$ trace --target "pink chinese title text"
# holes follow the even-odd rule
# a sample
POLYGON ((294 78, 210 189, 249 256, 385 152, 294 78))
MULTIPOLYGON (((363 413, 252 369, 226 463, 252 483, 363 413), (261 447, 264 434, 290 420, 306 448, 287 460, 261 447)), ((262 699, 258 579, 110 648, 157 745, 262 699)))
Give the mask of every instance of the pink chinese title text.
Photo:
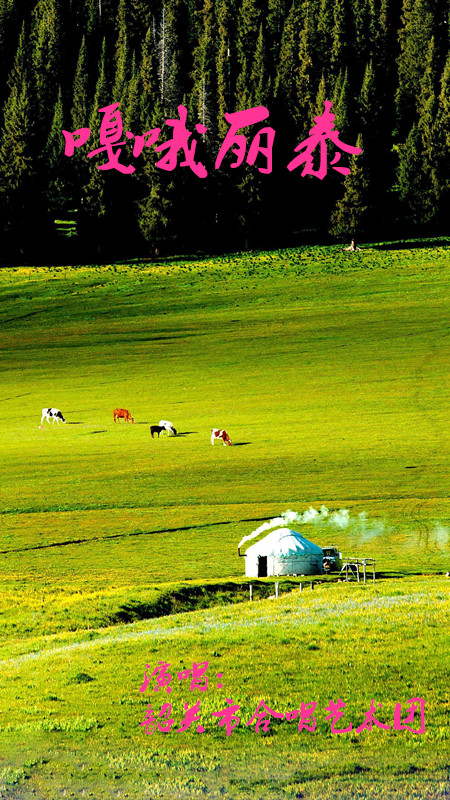
MULTIPOLYGON (((132 164, 123 164, 120 160, 122 146, 134 139, 132 157, 137 158, 145 147, 154 147, 156 152, 165 154, 155 163, 157 167, 166 171, 173 171, 177 166, 188 167, 198 178, 206 178, 208 173, 204 165, 195 159, 197 140, 186 126, 187 110, 182 104, 178 106, 179 119, 166 119, 165 124, 172 129, 172 137, 165 142, 157 144, 162 129, 158 127, 137 135, 127 130, 123 135, 123 124, 118 102, 98 110, 103 115, 99 135, 101 146, 88 152, 88 159, 103 153, 108 160, 96 166, 100 170, 115 170, 124 174, 132 174, 136 170, 132 164), (183 159, 178 163, 179 154, 183 159)), ((229 167, 238 169, 245 160, 252 167, 260 154, 265 161, 265 166, 258 166, 259 173, 268 174, 272 172, 272 153, 276 132, 271 126, 262 127, 254 136, 247 151, 247 136, 237 131, 262 122, 270 116, 267 107, 260 106, 224 115, 230 127, 215 159, 215 170, 219 169, 227 153, 231 152, 237 158, 229 167)), ((299 154, 286 165, 290 172, 303 165, 302 177, 309 175, 322 179, 327 175, 328 167, 327 141, 331 142, 336 149, 330 167, 345 176, 350 173, 349 167, 337 166, 343 152, 355 156, 362 152, 361 148, 346 144, 339 139, 339 131, 334 129, 335 115, 331 112, 332 103, 325 100, 325 111, 314 119, 315 125, 311 128, 309 137, 298 144, 294 152, 299 154), (314 166, 314 151, 319 146, 318 166, 314 166)), ((91 130, 86 127, 71 132, 63 130, 65 145, 64 154, 69 157, 73 156, 75 149, 83 146, 89 141, 91 130)), ((207 128, 199 123, 194 126, 197 133, 203 135, 207 133, 207 128)))

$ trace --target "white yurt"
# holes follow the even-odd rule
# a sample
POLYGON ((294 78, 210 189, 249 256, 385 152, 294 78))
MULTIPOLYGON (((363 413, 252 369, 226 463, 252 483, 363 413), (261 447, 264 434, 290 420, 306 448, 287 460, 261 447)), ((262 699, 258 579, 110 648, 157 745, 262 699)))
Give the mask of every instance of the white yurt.
POLYGON ((283 575, 302 575, 321 574, 323 570, 323 552, 320 547, 306 539, 299 532, 286 528, 278 528, 273 530, 265 537, 248 548, 245 554, 246 562, 246 577, 261 577, 283 575))

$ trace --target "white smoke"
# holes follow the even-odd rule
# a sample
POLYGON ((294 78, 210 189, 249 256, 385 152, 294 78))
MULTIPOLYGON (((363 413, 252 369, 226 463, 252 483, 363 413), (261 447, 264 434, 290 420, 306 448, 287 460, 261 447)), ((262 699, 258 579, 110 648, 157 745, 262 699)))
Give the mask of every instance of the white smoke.
POLYGON ((447 527, 439 523, 435 523, 432 533, 434 534, 436 546, 440 548, 445 549, 447 545, 449 537, 449 531, 447 527))
POLYGON ((343 529, 347 528, 350 522, 350 514, 347 509, 343 509, 338 511, 331 514, 330 519, 330 524, 335 527, 339 529, 343 529))
POLYGON ((248 535, 243 537, 238 546, 240 548, 244 543, 253 539, 262 533, 276 527, 288 527, 294 523, 300 525, 311 523, 315 526, 324 526, 340 530, 344 530, 350 526, 354 527, 364 541, 368 541, 375 536, 384 531, 384 523, 380 520, 368 521, 366 513, 362 512, 352 518, 348 509, 343 509, 330 513, 327 507, 322 505, 319 511, 312 506, 302 513, 298 513, 291 510, 286 510, 280 515, 263 524, 248 535))

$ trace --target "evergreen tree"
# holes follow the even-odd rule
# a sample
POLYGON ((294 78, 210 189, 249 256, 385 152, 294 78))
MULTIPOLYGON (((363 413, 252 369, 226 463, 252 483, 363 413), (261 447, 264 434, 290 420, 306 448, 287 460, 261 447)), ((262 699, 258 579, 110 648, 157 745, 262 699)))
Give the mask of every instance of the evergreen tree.
MULTIPOLYGON (((106 204, 106 185, 108 178, 103 171, 97 169, 98 165, 105 156, 100 154, 89 160, 83 151, 80 155, 83 159, 83 182, 80 188, 80 195, 78 205, 78 230, 84 242, 92 243, 96 252, 100 253, 105 236, 106 204)), ((106 40, 103 39, 101 52, 98 64, 98 78, 88 126, 91 132, 89 143, 92 148, 97 148, 99 144, 99 135, 102 115, 98 113, 98 109, 110 104, 109 85, 106 73, 106 40)))
POLYGON ((349 42, 347 34, 347 25, 346 4, 345 0, 335 0, 333 7, 333 12, 332 35, 330 53, 330 66, 333 73, 337 74, 343 63, 346 63, 346 55, 349 42))
POLYGON ((141 133, 141 110, 140 106, 141 90, 141 76, 136 64, 136 58, 133 52, 130 73, 131 77, 124 96, 123 95, 122 108, 124 130, 129 130, 134 133, 141 133))
POLYGON ((374 38, 374 20, 375 12, 373 0, 352 0, 351 6, 352 18, 353 24, 351 34, 354 45, 354 60, 360 70, 363 65, 369 61, 371 56, 374 38))
POLYGON ((325 108, 324 104, 327 99, 327 93, 325 76, 322 74, 317 93, 314 107, 313 116, 315 117, 322 114, 325 108))
POLYGON ((10 246, 24 252, 24 239, 36 246, 36 231, 44 233, 46 229, 46 220, 45 209, 39 199, 39 176, 37 170, 37 160, 36 138, 34 130, 35 109, 33 100, 32 81, 30 67, 30 49, 29 40, 23 25, 12 70, 8 78, 9 92, 4 108, 3 127, 0 138, 0 227, 7 236, 10 246))
POLYGON ((230 36, 229 32, 230 20, 230 15, 227 0, 219 0, 217 11, 218 42, 216 68, 217 72, 217 95, 218 117, 218 134, 220 138, 225 137, 228 127, 224 114, 230 111, 231 95, 230 79, 231 69, 230 36))
POLYGON ((314 8, 309 0, 305 0, 303 9, 304 13, 303 25, 298 42, 298 67, 296 71, 296 88, 297 94, 294 117, 296 122, 296 129, 302 138, 306 135, 311 126, 314 106, 316 83, 315 78, 314 49, 316 41, 315 19, 314 8))
POLYGON ((380 113, 380 109, 377 105, 377 97, 374 72, 372 60, 366 66, 358 104, 359 116, 359 128, 364 134, 369 135, 370 128, 376 135, 378 132, 378 127, 377 122, 380 113))
POLYGON ((193 122, 199 121, 208 128, 207 139, 211 144, 215 141, 216 135, 218 109, 217 104, 216 49, 216 25, 213 0, 204 0, 202 15, 202 30, 200 34, 199 43, 194 54, 193 85, 191 96, 190 110, 193 122))
POLYGON ((428 45, 423 74, 420 81, 420 91, 417 102, 418 112, 418 123, 413 125, 405 143, 398 148, 399 156, 398 181, 400 198, 408 209, 409 218, 415 223, 421 224, 430 222, 436 215, 440 189, 438 173, 438 163, 436 145, 436 130, 435 126, 436 100, 434 89, 434 39, 432 38, 428 45))
POLYGON ((299 64, 298 57, 298 43, 301 27, 300 13, 298 6, 294 1, 284 24, 275 82, 275 97, 277 101, 278 113, 282 121, 296 113, 297 99, 297 77, 299 64))
POLYGON ((72 95, 72 100, 71 119, 73 130, 86 127, 88 120, 88 65, 87 56, 86 37, 83 36, 79 52, 74 79, 72 95))
MULTIPOLYGON (((317 14, 317 59, 320 64, 323 71, 328 77, 331 70, 331 47, 332 35, 334 24, 334 16, 333 12, 334 6, 334 0, 320 0, 320 5, 317 14)), ((333 74, 335 73, 333 64, 333 74)))
POLYGON ((107 75, 106 42, 106 39, 103 39, 101 51, 98 64, 98 77, 93 102, 91 108, 89 123, 89 127, 91 131, 91 138, 94 134, 98 137, 101 121, 101 116, 98 112, 99 109, 111 103, 111 98, 109 93, 110 87, 107 75))
POLYGON ((359 135, 357 141, 357 147, 361 147, 364 153, 351 157, 350 174, 346 176, 344 183, 344 193, 342 199, 338 201, 336 208, 332 214, 330 232, 335 236, 341 239, 356 238, 365 232, 367 215, 369 204, 370 185, 368 180, 365 159, 363 137, 359 135))
POLYGON ((152 23, 148 28, 142 46, 141 60, 139 69, 140 77, 141 94, 139 106, 140 116, 140 122, 142 130, 149 130, 149 121, 154 112, 156 103, 158 98, 158 67, 156 55, 156 33, 154 25, 152 23))
POLYGON ((183 44, 186 38, 187 21, 185 15, 185 10, 182 0, 171 0, 171 3, 163 4, 161 17, 158 48, 159 63, 160 99, 165 115, 176 114, 176 110, 185 93, 186 79, 188 71, 185 67, 183 44))
POLYGON ((128 41, 127 18, 127 0, 120 0, 117 16, 117 34, 115 64, 115 78, 111 102, 122 102, 127 84, 130 78, 130 71, 131 67, 128 41))
POLYGON ((33 71, 36 85, 37 115, 41 135, 46 138, 51 120, 50 114, 56 102, 58 90, 62 77, 61 60, 63 45, 59 0, 40 0, 33 12, 33 50, 32 57, 33 71))
POLYGON ((278 54, 283 29, 283 25, 286 14, 286 0, 268 0, 266 20, 266 26, 268 41, 269 43, 267 53, 267 58, 272 62, 278 54))
POLYGON ((94 44, 101 25, 101 5, 99 5, 99 0, 85 0, 85 25, 86 35, 89 42, 94 44))
POLYGON ((270 78, 267 72, 266 61, 265 55, 266 51, 265 39, 262 24, 259 31, 257 43, 250 76, 250 89, 252 97, 252 102, 256 105, 268 106, 270 98, 270 78))
POLYGON ((54 109, 52 122, 49 135, 43 153, 43 160, 46 166, 47 184, 45 192, 47 207, 52 217, 64 213, 70 203, 70 191, 67 178, 67 161, 64 155, 62 130, 65 126, 63 109, 62 92, 60 87, 54 109))
MULTIPOLYGON (((14 0, 0 0, 0 76, 6 74, 8 61, 8 37, 11 27, 11 19, 13 12, 14 4, 14 0)), ((0 110, 3 105, 3 101, 5 97, 6 87, 4 83, 0 81, 0 110)))
POLYGON ((430 207, 424 208, 424 180, 421 170, 423 153, 422 152, 422 137, 418 126, 415 122, 404 144, 398 145, 399 162, 397 172, 397 176, 399 196, 407 210, 406 218, 413 223, 420 224, 424 222, 430 211, 430 207))
POLYGON ((261 11, 257 0, 242 0, 239 12, 237 28, 237 38, 236 42, 238 63, 242 64, 244 59, 248 62, 249 55, 254 54, 256 46, 260 24, 261 11))
POLYGON ((445 224, 448 220, 448 209, 450 206, 450 53, 446 61, 442 74, 440 84, 440 92, 437 102, 437 110, 434 128, 436 155, 436 190, 440 205, 439 210, 440 217, 445 224))
POLYGON ((436 139, 435 135, 436 97, 434 88, 435 68, 435 44, 433 36, 429 43, 422 77, 420 83, 420 92, 417 105, 418 111, 418 126, 422 139, 422 172, 428 185, 429 203, 434 212, 438 191, 438 182, 436 172, 436 139))
POLYGON ((400 54, 398 58, 398 86, 395 97, 397 121, 397 131, 400 137, 410 128, 415 119, 417 102, 420 91, 420 83, 423 71, 423 65, 426 59, 428 46, 433 34, 433 25, 432 0, 404 0, 402 19, 403 26, 399 31, 400 54))
POLYGON ((339 81, 337 82, 335 96, 333 99, 333 111, 335 115, 335 126, 340 132, 343 137, 350 128, 350 111, 351 99, 350 86, 347 68, 339 81))

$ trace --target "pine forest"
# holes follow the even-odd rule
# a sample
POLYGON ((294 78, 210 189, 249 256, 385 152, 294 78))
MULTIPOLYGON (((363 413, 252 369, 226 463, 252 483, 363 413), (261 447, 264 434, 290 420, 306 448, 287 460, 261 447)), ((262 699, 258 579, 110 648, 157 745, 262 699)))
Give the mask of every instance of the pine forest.
POLYGON ((446 230, 450 205, 450 107, 449 0, 214 0, 0 0, 0 223, 3 259, 51 259, 69 255, 73 258, 213 252, 295 245, 304 242, 359 240, 446 230), (351 168, 347 176, 331 168, 334 146, 328 142, 328 172, 324 179, 287 168, 298 144, 307 138, 317 116, 323 114, 325 101, 331 102, 340 141, 362 150, 361 155, 342 154, 341 164, 351 168), (266 160, 261 152, 254 162, 231 166, 236 157, 229 151, 218 170, 214 164, 229 127, 225 114, 261 106, 270 111, 267 120, 240 130, 250 144, 261 126, 275 129, 271 173, 260 171, 266 160), (145 145, 133 156, 137 136, 159 128, 158 145, 169 141, 173 130, 165 121, 179 119, 179 106, 187 109, 186 127, 196 141, 195 159, 204 165, 209 175, 199 178, 178 153, 178 167, 169 171, 156 164, 165 153, 145 145), (108 160, 105 152, 87 156, 100 146, 101 109, 117 102, 123 127, 120 163, 134 166, 132 174, 97 167, 108 160), (89 142, 66 156, 63 132, 89 128, 89 142))

